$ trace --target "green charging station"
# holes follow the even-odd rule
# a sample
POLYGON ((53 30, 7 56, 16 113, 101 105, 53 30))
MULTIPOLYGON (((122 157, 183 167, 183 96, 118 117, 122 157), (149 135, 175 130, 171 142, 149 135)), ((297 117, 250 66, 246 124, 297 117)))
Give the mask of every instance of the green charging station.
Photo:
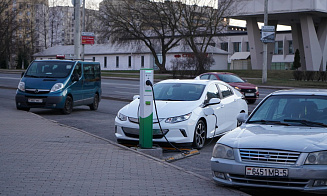
POLYGON ((153 144, 152 140, 153 138, 153 98, 152 87, 149 85, 147 85, 147 81, 150 81, 152 85, 153 83, 153 69, 141 69, 140 72, 140 100, 139 131, 139 144, 141 148, 152 148, 153 144))

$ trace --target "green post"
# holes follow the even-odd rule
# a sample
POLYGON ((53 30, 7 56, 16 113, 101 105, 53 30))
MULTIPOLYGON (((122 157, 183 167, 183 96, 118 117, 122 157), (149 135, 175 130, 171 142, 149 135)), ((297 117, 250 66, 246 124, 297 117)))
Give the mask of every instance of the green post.
POLYGON ((139 123, 140 121, 139 128, 139 143, 141 148, 152 148, 153 142, 152 143, 153 135, 153 95, 151 86, 146 84, 147 81, 150 81, 153 85, 153 70, 151 69, 141 69, 140 72, 140 118, 139 123))

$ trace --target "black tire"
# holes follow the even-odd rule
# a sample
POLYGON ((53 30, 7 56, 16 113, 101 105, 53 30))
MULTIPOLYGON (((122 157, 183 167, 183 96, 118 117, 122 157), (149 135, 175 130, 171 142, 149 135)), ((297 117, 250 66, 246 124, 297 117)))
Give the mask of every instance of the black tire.
POLYGON ((206 124, 203 120, 199 120, 196 125, 195 127, 193 143, 193 147, 197 149, 202 149, 206 141, 206 135, 207 131, 206 128, 206 124))
POLYGON ((89 105, 91 111, 92 110, 97 110, 99 105, 99 95, 97 94, 95 94, 94 98, 93 103, 89 105))
POLYGON ((16 106, 17 110, 27 111, 27 113, 30 109, 31 108, 23 107, 16 106))
POLYGON ((72 112, 73 108, 73 100, 71 96, 67 96, 66 99, 64 106, 64 108, 60 111, 64 114, 70 114, 72 112))

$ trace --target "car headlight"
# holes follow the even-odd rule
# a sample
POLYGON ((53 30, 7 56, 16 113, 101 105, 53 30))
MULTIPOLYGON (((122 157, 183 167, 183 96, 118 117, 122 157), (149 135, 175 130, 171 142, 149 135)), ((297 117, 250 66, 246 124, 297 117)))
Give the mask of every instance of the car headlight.
POLYGON ((212 157, 216 158, 229 159, 233 160, 234 159, 234 155, 233 150, 232 148, 221 144, 216 144, 214 147, 212 155, 212 157))
POLYGON ((190 113, 183 115, 174 117, 170 117, 165 120, 166 123, 176 123, 188 120, 190 117, 192 113, 190 113))
POLYGON ((241 88, 240 88, 236 86, 234 88, 239 91, 241 91, 241 88))
POLYGON ((63 89, 64 86, 63 83, 56 83, 52 88, 50 92, 55 92, 60 90, 63 89))
POLYGON ((122 114, 123 113, 118 113, 117 116, 118 119, 122 121, 126 121, 127 120, 127 116, 122 114))
POLYGON ((321 151, 317 152, 309 153, 309 154, 305 162, 305 164, 316 165, 327 165, 327 151, 321 151))
POLYGON ((25 90, 25 82, 19 82, 18 87, 19 90, 24 92, 25 90))

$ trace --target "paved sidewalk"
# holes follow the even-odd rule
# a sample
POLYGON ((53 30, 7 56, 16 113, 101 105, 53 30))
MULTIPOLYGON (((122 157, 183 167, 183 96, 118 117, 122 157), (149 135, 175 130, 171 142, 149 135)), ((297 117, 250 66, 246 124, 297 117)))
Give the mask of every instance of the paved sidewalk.
POLYGON ((32 113, 0 107, 0 195, 85 195, 140 195, 144 196, 153 195, 223 195, 247 195, 235 190, 220 187, 203 177, 163 161, 87 133, 81 130, 61 125, 41 117, 32 113))

